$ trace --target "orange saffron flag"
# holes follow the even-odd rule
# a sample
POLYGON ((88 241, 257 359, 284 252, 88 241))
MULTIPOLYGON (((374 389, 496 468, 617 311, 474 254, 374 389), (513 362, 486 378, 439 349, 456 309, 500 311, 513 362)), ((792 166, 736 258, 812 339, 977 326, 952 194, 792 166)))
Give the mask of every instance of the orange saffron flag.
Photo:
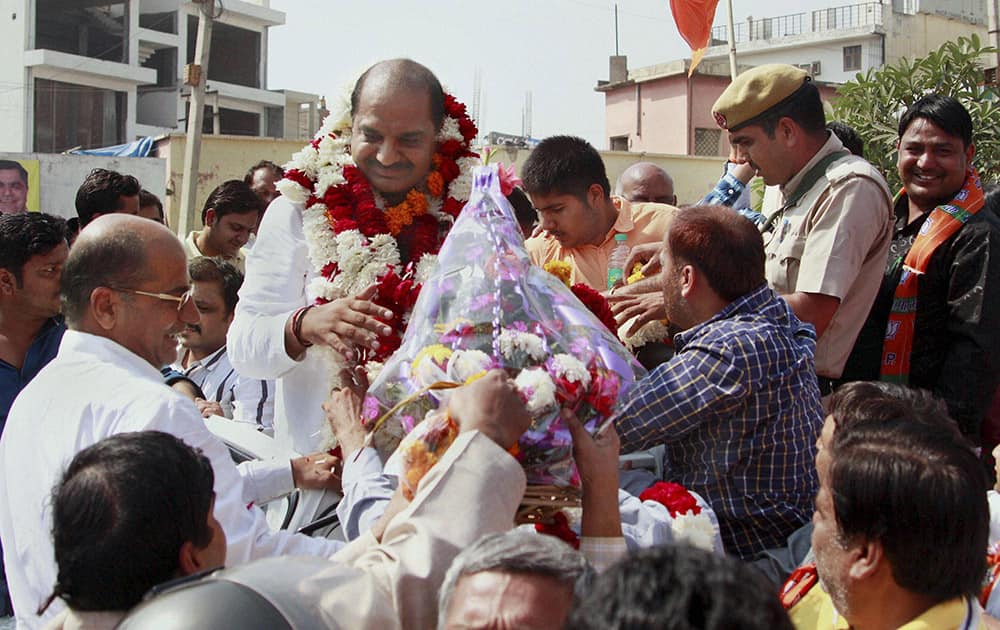
POLYGON ((679 32, 692 50, 692 64, 689 70, 689 76, 691 75, 703 56, 708 45, 718 0, 670 0, 670 7, 679 32))

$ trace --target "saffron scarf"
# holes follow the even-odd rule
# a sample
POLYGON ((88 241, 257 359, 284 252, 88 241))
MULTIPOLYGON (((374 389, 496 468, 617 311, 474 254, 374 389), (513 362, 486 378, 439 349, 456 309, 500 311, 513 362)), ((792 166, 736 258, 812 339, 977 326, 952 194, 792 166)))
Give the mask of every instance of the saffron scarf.
POLYGON ((887 325, 880 369, 880 380, 904 384, 908 383, 916 317, 919 276, 924 274, 936 249, 966 224, 984 205, 984 194, 980 179, 974 168, 970 165, 962 188, 950 201, 931 210, 903 261, 903 268, 895 293, 887 325))

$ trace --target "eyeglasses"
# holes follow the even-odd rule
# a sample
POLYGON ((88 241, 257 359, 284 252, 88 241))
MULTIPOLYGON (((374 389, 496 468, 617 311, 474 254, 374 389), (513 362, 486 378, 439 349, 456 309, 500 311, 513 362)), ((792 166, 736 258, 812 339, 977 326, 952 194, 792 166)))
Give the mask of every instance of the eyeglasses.
POLYGON ((178 296, 162 293, 156 293, 133 289, 113 288, 113 290, 121 292, 151 297, 167 301, 172 301, 177 303, 177 310, 181 312, 191 301, 192 294, 191 290, 186 291, 183 295, 178 296))

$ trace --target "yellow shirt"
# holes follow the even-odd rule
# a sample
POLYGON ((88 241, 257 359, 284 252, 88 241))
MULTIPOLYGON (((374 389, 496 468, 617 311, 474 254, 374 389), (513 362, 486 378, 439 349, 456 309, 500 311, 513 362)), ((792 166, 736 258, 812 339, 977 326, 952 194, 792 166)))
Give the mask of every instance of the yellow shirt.
MULTIPOLYGON (((182 242, 186 255, 189 261, 205 255, 197 248, 196 239, 200 234, 200 231, 191 231, 188 235, 182 242)), ((245 249, 241 248, 236 257, 232 258, 226 257, 221 257, 227 262, 233 265, 239 270, 241 274, 245 274, 245 249)))
MULTIPOLYGON (((964 598, 955 598, 941 603, 929 609, 919 616, 900 626, 898 630, 980 630, 986 628, 982 620, 982 613, 978 603, 964 598)), ((850 628, 848 621, 838 614, 829 596, 820 586, 816 586, 788 611, 790 617, 797 630, 845 630, 850 628)))
POLYGON ((629 247, 654 242, 661 242, 677 209, 673 206, 656 203, 632 204, 616 197, 611 199, 619 211, 617 220, 600 245, 589 244, 573 248, 563 248, 555 238, 545 233, 527 240, 525 244, 532 262, 540 266, 554 260, 561 260, 572 264, 571 284, 582 282, 598 291, 607 291, 608 260, 616 245, 614 234, 623 233, 627 235, 626 243, 629 247))

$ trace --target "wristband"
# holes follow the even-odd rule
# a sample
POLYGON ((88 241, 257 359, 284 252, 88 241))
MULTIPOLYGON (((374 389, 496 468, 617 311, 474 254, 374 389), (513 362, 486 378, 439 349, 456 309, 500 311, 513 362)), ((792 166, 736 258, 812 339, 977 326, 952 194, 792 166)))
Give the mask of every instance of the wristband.
POLYGON ((302 324, 305 314, 316 305, 309 305, 299 308, 292 316, 292 332, 294 339, 304 347, 308 348, 314 344, 302 338, 302 324))

